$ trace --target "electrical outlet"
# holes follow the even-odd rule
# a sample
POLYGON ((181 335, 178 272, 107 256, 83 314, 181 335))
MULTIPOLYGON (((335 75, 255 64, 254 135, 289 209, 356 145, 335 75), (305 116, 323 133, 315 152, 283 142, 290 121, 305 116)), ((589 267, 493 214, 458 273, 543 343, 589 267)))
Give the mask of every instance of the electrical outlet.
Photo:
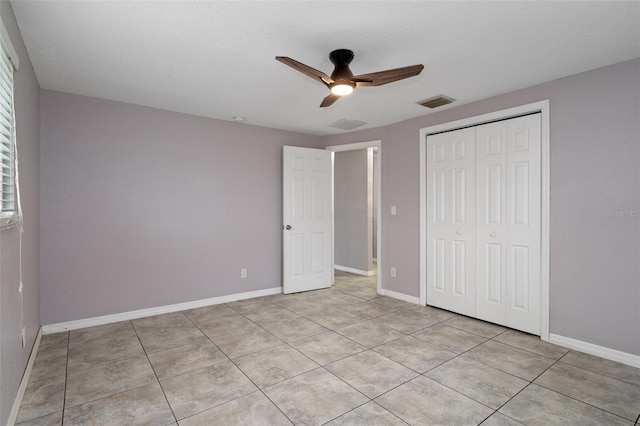
POLYGON ((391 215, 396 215, 397 211, 396 206, 394 205, 392 206, 391 207, 391 212, 390 210, 391 215))
POLYGON ((391 277, 396 277, 396 269, 395 267, 391 267, 390 269, 390 273, 391 277))
POLYGON ((242 268, 240 272, 240 277, 243 278, 247 278, 247 270, 246 268, 242 268))

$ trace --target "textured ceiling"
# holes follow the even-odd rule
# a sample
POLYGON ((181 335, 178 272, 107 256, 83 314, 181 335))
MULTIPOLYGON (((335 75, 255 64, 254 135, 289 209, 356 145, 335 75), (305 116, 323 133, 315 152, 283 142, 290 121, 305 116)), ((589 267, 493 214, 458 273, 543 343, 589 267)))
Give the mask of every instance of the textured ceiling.
POLYGON ((47 89, 85 95, 227 120, 237 116, 247 117, 246 123, 321 135, 345 132, 328 126, 340 118, 368 122, 361 129, 383 125, 430 113, 415 103, 441 93, 458 100, 447 108, 640 56, 640 2, 474 2, 256 1, 13 1, 12 6, 41 87, 47 89), (355 75, 420 63, 426 66, 421 76, 379 87, 362 87, 327 109, 317 107, 328 92, 324 86, 276 61, 274 56, 288 56, 330 74, 329 51, 347 47, 356 53, 351 68, 355 75))

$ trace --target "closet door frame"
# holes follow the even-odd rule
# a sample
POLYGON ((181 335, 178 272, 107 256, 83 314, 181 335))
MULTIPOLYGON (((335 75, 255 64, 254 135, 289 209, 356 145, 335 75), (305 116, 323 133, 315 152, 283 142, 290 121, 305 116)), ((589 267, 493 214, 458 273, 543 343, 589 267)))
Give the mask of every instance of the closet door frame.
POLYGON ((540 311, 541 339, 549 342, 549 257, 550 237, 549 233, 550 215, 550 140, 549 117, 549 100, 545 100, 455 121, 422 128, 419 133, 420 165, 420 292, 419 296, 420 304, 425 306, 427 298, 427 183, 426 157, 427 153, 426 139, 428 135, 483 124, 494 121, 507 119, 533 113, 541 113, 541 119, 541 243, 540 276, 541 280, 540 311))

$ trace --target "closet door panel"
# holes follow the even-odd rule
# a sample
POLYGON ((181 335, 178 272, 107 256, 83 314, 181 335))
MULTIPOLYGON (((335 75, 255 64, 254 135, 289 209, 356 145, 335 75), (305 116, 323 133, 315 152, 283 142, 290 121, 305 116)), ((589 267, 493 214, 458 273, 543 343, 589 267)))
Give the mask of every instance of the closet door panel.
POLYGON ((507 250, 508 254, 507 271, 509 285, 507 287, 507 326, 534 334, 540 334, 541 313, 540 308, 540 195, 540 149, 541 145, 540 132, 540 114, 515 118, 507 121, 507 250))
POLYGON ((427 185, 428 189, 427 206, 427 304, 454 311, 471 316, 475 316, 475 195, 475 132, 472 128, 428 136, 427 141, 427 185))
POLYGON ((507 127, 505 121, 476 126, 476 263, 476 290, 477 294, 476 313, 477 318, 500 324, 506 324, 507 275, 505 257, 507 239, 505 221, 507 211, 506 200, 507 174, 506 170, 507 148, 507 127))

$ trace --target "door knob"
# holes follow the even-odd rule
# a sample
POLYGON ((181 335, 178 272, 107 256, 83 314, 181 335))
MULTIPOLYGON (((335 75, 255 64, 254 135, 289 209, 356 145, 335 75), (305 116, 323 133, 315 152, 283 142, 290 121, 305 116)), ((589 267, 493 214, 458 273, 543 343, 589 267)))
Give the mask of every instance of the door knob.
POLYGON ((490 237, 492 238, 496 237, 496 235, 493 231, 491 234, 490 232, 490 237))
POLYGON ((461 235, 462 233, 462 232, 459 227, 456 232, 457 235, 461 235))
POLYGON ((285 228, 287 230, 291 230, 292 228, 292 226, 290 225, 286 225, 285 228))

